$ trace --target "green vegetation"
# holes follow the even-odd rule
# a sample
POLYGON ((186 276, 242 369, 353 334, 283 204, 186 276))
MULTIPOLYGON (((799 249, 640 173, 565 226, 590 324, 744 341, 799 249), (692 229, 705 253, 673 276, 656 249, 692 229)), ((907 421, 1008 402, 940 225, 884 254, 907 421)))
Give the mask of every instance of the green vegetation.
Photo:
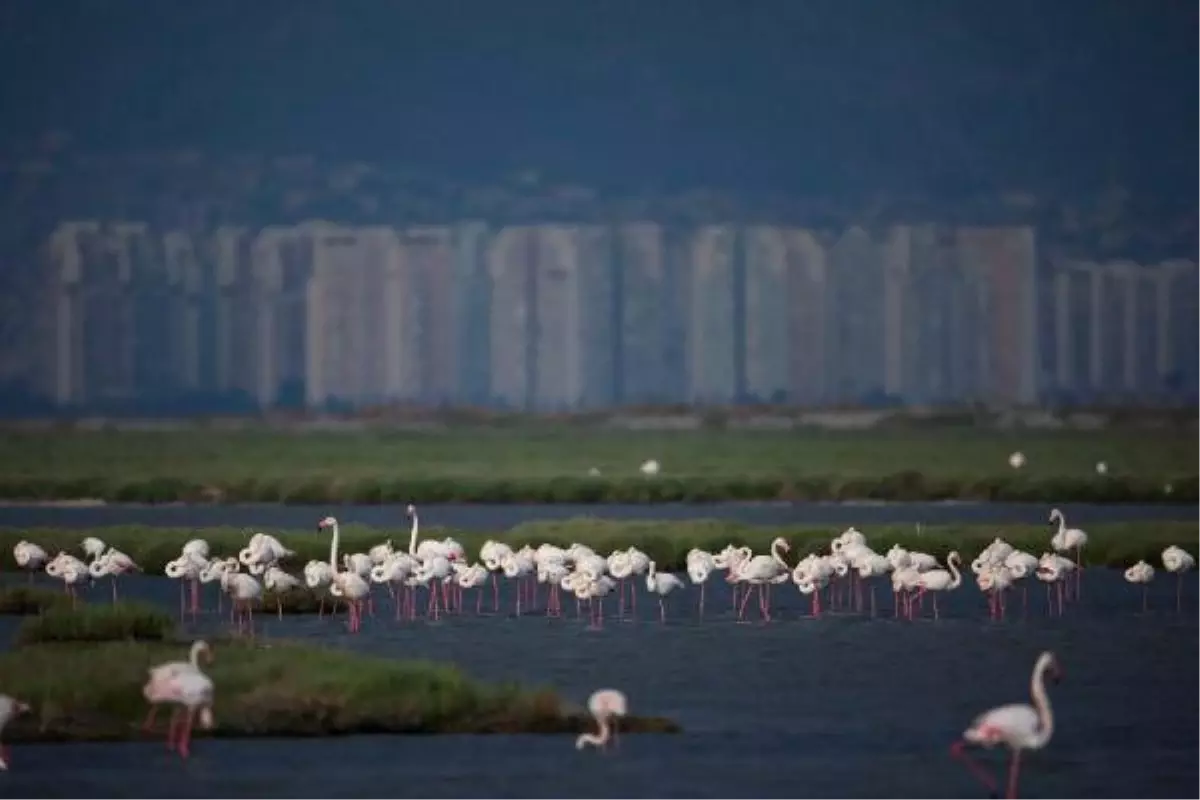
POLYGON ((21 644, 116 641, 120 640, 163 641, 172 637, 174 624, 170 617, 156 606, 137 603, 122 602, 117 604, 96 604, 72 609, 68 606, 55 606, 36 616, 23 620, 17 632, 17 641, 21 644))
MULTIPOLYGON (((279 641, 262 646, 240 641, 212 641, 215 660, 202 668, 214 679, 216 729, 196 735, 227 736, 321 736, 360 733, 573 733, 591 725, 579 709, 569 707, 550 690, 523 690, 514 685, 484 686, 450 665, 380 658, 279 641)), ((31 716, 14 719, 5 730, 5 741, 124 740, 143 736, 140 726, 148 708, 140 690, 152 665, 187 658, 187 642, 157 643, 124 641, 118 642, 31 645, 0 655, 0 682, 6 693, 34 705, 31 716)), ((623 732, 678 732, 677 724, 662 718, 633 717, 622 723, 623 732)))
POLYGON ((70 598, 61 590, 56 591, 43 586, 29 585, 13 585, 0 588, 0 615, 11 615, 20 616, 40 614, 49 609, 61 607, 70 607, 70 598))
MULTIPOLYGON (((832 537, 841 531, 827 527, 799 526, 764 527, 717 520, 673 521, 613 521, 590 518, 523 523, 500 535, 423 527, 424 538, 455 537, 474 561, 487 538, 497 538, 515 547, 551 543, 564 546, 579 542, 605 554, 615 549, 636 546, 649 554, 662 569, 683 569, 688 549, 695 547, 715 551, 730 543, 747 546, 764 553, 777 535, 789 540, 794 558, 807 552, 826 551, 832 537)), ((89 530, 37 529, 0 529, 0 568, 14 570, 10 547, 24 537, 54 553, 61 549, 77 552, 84 537, 94 535, 132 556, 149 573, 161 573, 166 562, 176 557, 188 538, 206 538, 214 556, 234 554, 245 545, 250 532, 232 528, 180 529, 116 526, 89 530)), ((974 555, 998 535, 1019 548, 1038 554, 1048 549, 1052 528, 1048 525, 985 525, 926 526, 894 525, 861 527, 872 547, 882 552, 895 543, 941 556, 955 548, 966 557, 974 555)), ((1162 549, 1171 543, 1194 549, 1197 535, 1196 523, 1170 522, 1096 523, 1083 520, 1070 521, 1088 531, 1090 539, 1084 553, 1085 563, 1126 566, 1141 557, 1157 564, 1162 549)), ((309 559, 328 559, 329 536, 308 531, 272 532, 296 554, 287 566, 295 573, 309 559)), ((341 553, 363 552, 388 538, 395 542, 407 541, 407 532, 349 525, 342 528, 341 553)), ((309 601, 298 591, 284 601, 304 607, 309 601)))
POLYGON ((0 498, 16 500, 99 499, 112 502, 278 502, 303 504, 417 502, 649 503, 653 502, 787 499, 804 500, 918 500, 961 499, 1060 502, 1197 502, 1199 490, 1197 437, 1173 431, 984 431, 967 427, 844 432, 707 430, 679 432, 606 430, 548 425, 427 432, 298 433, 184 430, 161 432, 56 432, 0 434, 0 498), (643 476, 637 468, 651 457, 662 465, 659 476, 643 476), (1025 453, 1027 464, 1019 472, 1008 467, 1008 457, 1015 449, 1025 453), (1095 473, 1099 460, 1110 466, 1106 476, 1095 473))

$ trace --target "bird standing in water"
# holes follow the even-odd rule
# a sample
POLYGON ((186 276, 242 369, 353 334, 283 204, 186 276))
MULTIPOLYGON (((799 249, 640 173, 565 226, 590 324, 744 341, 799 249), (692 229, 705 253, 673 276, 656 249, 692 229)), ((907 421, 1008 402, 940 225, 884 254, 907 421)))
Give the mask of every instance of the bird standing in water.
POLYGON ((589 744, 605 750, 609 741, 617 742, 615 718, 627 715, 627 699, 623 693, 614 689, 602 689, 595 692, 589 697, 588 706, 590 712, 598 723, 598 733, 583 733, 576 739, 576 749, 581 750, 589 744))
POLYGON ((996 782, 965 751, 966 745, 973 744, 988 748, 1001 744, 1008 746, 1012 753, 1008 779, 1007 798, 1016 798, 1021 750, 1039 750, 1049 743, 1054 731, 1054 719, 1044 682, 1047 672, 1056 682, 1061 676, 1061 671, 1054 653, 1045 650, 1039 657, 1032 672, 1031 689, 1033 705, 1013 704, 997 707, 977 717, 951 749, 952 754, 963 760, 968 768, 994 795, 997 791, 996 782))

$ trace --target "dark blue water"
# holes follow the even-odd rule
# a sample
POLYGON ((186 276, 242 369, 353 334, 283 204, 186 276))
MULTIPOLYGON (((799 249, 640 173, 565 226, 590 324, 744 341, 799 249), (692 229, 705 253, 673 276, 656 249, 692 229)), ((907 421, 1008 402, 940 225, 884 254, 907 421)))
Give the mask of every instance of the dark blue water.
MULTIPOLYGON (((777 620, 768 625, 735 623, 726 586, 710 581, 707 620, 696 621, 696 587, 668 598, 668 623, 660 625, 653 597, 639 593, 639 621, 609 623, 590 631, 567 601, 568 618, 475 616, 469 592, 467 614, 438 621, 394 622, 388 597, 377 591, 377 612, 356 636, 345 633, 344 618, 256 616, 259 636, 305 639, 385 656, 450 660, 480 677, 549 685, 581 704, 596 687, 621 687, 636 712, 671 716, 684 725, 684 734, 625 736, 617 753, 575 752, 571 736, 358 737, 317 740, 198 740, 187 764, 152 743, 16 746, 12 771, 0 775, 0 793, 10 796, 203 797, 279 796, 578 797, 981 797, 987 794, 948 753, 948 747, 978 712, 1007 702, 1028 702, 1029 671, 1043 648, 1059 653, 1066 679, 1050 690, 1058 728, 1046 750, 1025 757, 1020 790, 1025 797, 1194 797, 1199 780, 1197 590, 1195 575, 1187 576, 1183 616, 1175 614, 1175 581, 1163 575, 1151 587, 1151 612, 1140 613, 1140 594, 1113 570, 1088 570, 1081 600, 1060 617, 1047 617, 1043 587, 1031 584, 1026 613, 1019 592, 1009 600, 1009 620, 989 622, 983 597, 972 584, 942 597, 940 621, 893 619, 890 591, 877 590, 878 617, 842 612, 811 619, 808 602, 788 583, 772 591, 777 620)), ((163 578, 125 580, 125 593, 177 608, 177 588, 163 578)), ((211 613, 189 632, 202 634, 229 624, 211 613)), ((0 620, 5 640, 17 620, 0 620)), ((100 584, 91 590, 101 602, 109 589, 100 584)), ((512 596, 506 591, 501 604, 511 610, 512 596)))
MULTIPOLYGON (((797 525, 964 524, 977 523, 1046 525, 1050 505, 1030 503, 744 503, 621 505, 421 505, 422 522, 431 525, 478 531, 503 531, 523 522, 578 517, 673 520, 721 519, 756 525, 797 525)), ((114 505, 79 507, 0 505, 0 527, 36 527, 89 528, 113 525, 180 527, 228 526, 285 529, 311 529, 321 510, 313 506, 249 505, 221 506, 164 506, 114 505)), ((1103 521, 1195 521, 1198 507, 1182 505, 1104 505, 1068 504, 1060 506, 1073 526, 1103 521)), ((344 521, 380 527, 408 527, 404 505, 336 506, 337 516, 344 521)))

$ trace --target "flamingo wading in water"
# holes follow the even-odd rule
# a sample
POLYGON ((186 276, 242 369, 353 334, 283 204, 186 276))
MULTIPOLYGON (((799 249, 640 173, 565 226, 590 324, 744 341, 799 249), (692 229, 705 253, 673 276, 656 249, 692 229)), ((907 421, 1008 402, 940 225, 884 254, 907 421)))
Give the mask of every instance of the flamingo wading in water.
POLYGON ((1008 778, 1007 798, 1015 798, 1018 779, 1021 750, 1041 750, 1051 739, 1054 729, 1054 718, 1044 683, 1047 673, 1056 682, 1061 676, 1061 671, 1054 653, 1045 650, 1037 659, 1031 678, 1031 692, 1033 705, 1013 704, 997 707, 977 717, 963 734, 961 740, 952 744, 951 753, 964 761, 968 768, 994 795, 997 791, 996 782, 964 751, 967 745, 978 745, 988 749, 1000 743, 1008 746, 1012 752, 1008 778))
MULTIPOLYGON (((30 705, 6 695, 0 695, 0 733, 13 717, 30 711, 30 705)), ((7 770, 11 755, 8 747, 0 743, 0 770, 7 770)))
POLYGON ((598 726, 598 733, 582 733, 577 739, 575 745, 578 751, 589 745, 605 750, 610 740, 617 744, 616 724, 615 719, 626 715, 628 706, 626 696, 617 689, 604 689, 595 691, 589 698, 588 707, 598 726))

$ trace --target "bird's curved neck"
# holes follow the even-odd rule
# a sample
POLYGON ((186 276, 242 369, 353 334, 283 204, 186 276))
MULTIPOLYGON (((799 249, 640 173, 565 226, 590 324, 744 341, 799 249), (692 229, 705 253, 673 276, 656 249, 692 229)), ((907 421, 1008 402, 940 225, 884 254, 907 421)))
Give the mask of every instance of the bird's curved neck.
POLYGON ((771 546, 771 554, 774 561, 778 564, 785 568, 789 568, 779 551, 780 543, 777 539, 771 546))
POLYGON ((607 715, 599 715, 597 718, 599 729, 597 734, 587 733, 581 734, 577 740, 577 748, 581 748, 586 745, 593 745, 599 747, 604 746, 608 741, 610 737, 611 731, 607 715))
POLYGON ((419 524, 417 512, 412 512, 412 522, 411 526, 409 551, 410 555, 415 556, 417 551, 419 524))
POLYGON ((190 655, 190 662, 193 667, 199 667, 199 655, 205 646, 202 642, 198 641, 192 644, 190 655))
POLYGON ((1054 727, 1054 719, 1051 706, 1045 686, 1044 677, 1049 665, 1045 663, 1039 663, 1035 669, 1031 679, 1031 693, 1035 709, 1038 715, 1039 727, 1031 744, 1033 748, 1039 748, 1045 745, 1052 736, 1054 727))
POLYGON ((947 559, 947 565, 952 577, 951 588, 958 588, 961 584, 961 574, 957 566, 957 556, 952 556, 947 559))
POLYGON ((339 526, 336 520, 332 524, 332 533, 330 557, 330 569, 336 574, 338 570, 337 560, 339 541, 339 526))
POLYGON ((1065 534, 1066 528, 1065 518, 1064 516, 1060 511, 1054 515, 1058 523, 1058 527, 1057 531, 1059 535, 1065 534))

